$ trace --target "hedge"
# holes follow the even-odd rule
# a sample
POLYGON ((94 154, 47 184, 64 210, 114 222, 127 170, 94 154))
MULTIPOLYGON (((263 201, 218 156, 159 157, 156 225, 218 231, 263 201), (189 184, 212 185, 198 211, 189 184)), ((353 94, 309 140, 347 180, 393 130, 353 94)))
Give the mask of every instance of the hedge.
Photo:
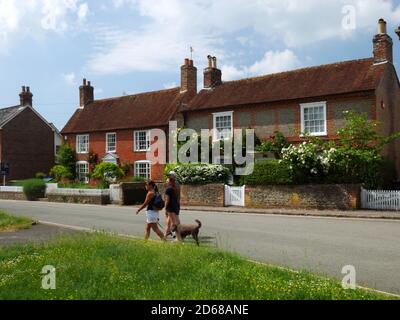
POLYGON ((253 174, 246 176, 242 176, 241 183, 244 185, 282 185, 293 184, 293 181, 290 168, 283 163, 277 160, 268 160, 264 161, 260 161, 256 162, 253 174))
POLYGON ((221 183, 225 183, 228 181, 230 174, 230 170, 226 167, 222 165, 200 164, 170 164, 165 167, 164 174, 167 178, 170 171, 176 171, 177 179, 179 183, 188 185, 192 184, 197 185, 202 184, 221 183))
POLYGON ((45 197, 46 188, 46 184, 43 180, 37 179, 31 179, 23 182, 23 191, 25 195, 29 201, 35 201, 41 198, 45 197))

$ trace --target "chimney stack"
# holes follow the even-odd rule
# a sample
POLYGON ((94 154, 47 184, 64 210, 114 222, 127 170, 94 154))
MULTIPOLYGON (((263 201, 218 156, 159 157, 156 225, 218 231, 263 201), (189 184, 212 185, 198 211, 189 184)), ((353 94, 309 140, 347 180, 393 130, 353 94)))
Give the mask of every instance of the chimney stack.
POLYGON ((19 94, 20 98, 20 106, 24 107, 28 106, 32 107, 32 101, 33 95, 30 91, 30 87, 27 87, 23 86, 22 88, 22 92, 19 94))
POLYGON ((373 40, 373 44, 374 62, 375 64, 384 62, 393 63, 393 42, 391 38, 387 33, 387 22, 383 19, 378 20, 378 33, 374 36, 373 40))
POLYGON ((91 84, 90 80, 88 83, 86 79, 83 79, 83 85, 79 87, 80 95, 80 107, 84 107, 88 105, 89 103, 93 102, 94 98, 94 89, 91 85, 91 84))
POLYGON ((204 71, 204 88, 210 89, 211 88, 218 86, 222 84, 222 74, 221 70, 217 68, 217 58, 209 55, 208 58, 208 66, 204 71))
POLYGON ((197 93, 197 69, 194 65, 194 64, 193 60, 186 58, 184 62, 184 64, 181 68, 181 92, 187 92, 191 94, 196 95, 197 93))

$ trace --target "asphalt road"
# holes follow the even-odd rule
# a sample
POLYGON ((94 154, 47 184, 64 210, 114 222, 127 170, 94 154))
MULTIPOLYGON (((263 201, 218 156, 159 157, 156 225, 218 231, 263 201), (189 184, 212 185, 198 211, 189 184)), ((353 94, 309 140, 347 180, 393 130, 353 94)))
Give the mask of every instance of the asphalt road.
MULTIPOLYGON (((357 284, 400 295, 400 221, 325 218, 309 217, 292 217, 286 216, 184 211, 182 215, 182 223, 191 223, 200 218, 204 226, 201 231, 202 241, 221 248, 237 252, 244 256, 255 260, 298 270, 303 269, 336 278, 343 279, 342 268, 347 265, 353 265, 357 271, 357 284)), ((32 217, 35 219, 65 225, 104 230, 137 236, 143 236, 145 215, 136 216, 132 208, 110 206, 106 207, 86 205, 62 204, 39 202, 0 201, 0 208, 10 213, 32 217)))

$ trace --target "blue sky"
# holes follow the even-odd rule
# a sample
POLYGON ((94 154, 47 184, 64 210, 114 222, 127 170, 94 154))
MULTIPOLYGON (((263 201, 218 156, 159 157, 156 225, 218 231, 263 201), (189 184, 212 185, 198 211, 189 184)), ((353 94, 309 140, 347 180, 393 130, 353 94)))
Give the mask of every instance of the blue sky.
POLYGON ((372 56, 372 37, 376 32, 378 19, 382 17, 388 21, 388 30, 394 41, 394 52, 396 68, 400 62, 400 41, 393 31, 400 23, 400 0, 177 0, 0 0, 0 106, 4 107, 18 104, 18 96, 22 85, 30 86, 34 96, 34 107, 47 119, 61 129, 78 106, 79 98, 78 88, 84 76, 93 82, 97 99, 161 89, 179 85, 181 64, 190 54, 190 45, 194 48, 194 61, 199 70, 199 81, 202 82, 202 71, 207 61, 208 53, 218 57, 224 81, 288 70, 303 67, 372 56))

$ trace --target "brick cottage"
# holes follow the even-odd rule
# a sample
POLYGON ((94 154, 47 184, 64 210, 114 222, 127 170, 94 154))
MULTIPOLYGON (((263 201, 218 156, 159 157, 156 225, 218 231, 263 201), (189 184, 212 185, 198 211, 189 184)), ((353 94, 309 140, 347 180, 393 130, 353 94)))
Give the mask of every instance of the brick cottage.
MULTIPOLYGON (((261 140, 267 139, 277 131, 283 132, 293 144, 302 141, 302 132, 327 139, 335 139, 337 130, 344 125, 344 111, 351 110, 367 113, 370 119, 380 121, 382 134, 389 135, 400 130, 399 93, 399 82, 393 62, 393 42, 386 29, 386 23, 382 18, 378 24, 378 34, 373 37, 373 57, 330 64, 235 81, 222 82, 222 73, 217 66, 217 58, 209 57, 208 66, 204 71, 204 88, 197 94, 197 70, 193 65, 193 61, 186 59, 182 68, 181 87, 173 89, 103 100, 94 100, 93 87, 85 82, 81 89, 81 105, 62 132, 67 142, 76 147, 79 159, 78 172, 83 178, 88 171, 87 156, 90 150, 101 155, 104 161, 116 159, 121 163, 134 164, 136 176, 150 177, 159 180, 162 176, 162 166, 151 166, 145 159, 150 144, 148 130, 154 128, 167 129, 168 122, 173 119, 179 120, 180 124, 195 130, 206 129, 214 130, 214 140, 230 138, 236 128, 253 128, 261 140)), ((394 161, 400 173, 399 141, 388 146, 384 153, 394 161)))
POLYGON ((22 87, 22 91, 20 94, 20 104, 12 107, 0 109, 0 162, 10 165, 10 173, 7 177, 6 181, 26 179, 34 177, 37 172, 49 173, 50 169, 54 166, 55 161, 56 141, 61 142, 61 138, 59 133, 55 127, 47 122, 32 106, 33 96, 29 87, 22 87))

